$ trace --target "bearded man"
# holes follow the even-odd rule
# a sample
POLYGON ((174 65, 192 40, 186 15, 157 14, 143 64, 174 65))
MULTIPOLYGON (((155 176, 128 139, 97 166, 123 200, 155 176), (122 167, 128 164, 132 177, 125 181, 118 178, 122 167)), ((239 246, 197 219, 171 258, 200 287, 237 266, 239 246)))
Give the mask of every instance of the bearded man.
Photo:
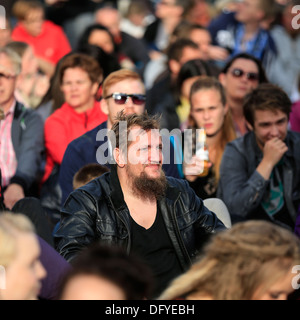
POLYGON ((96 240, 106 245, 116 245, 124 247, 128 254, 138 255, 151 269, 154 277, 154 289, 152 298, 158 296, 169 284, 176 277, 188 269, 211 234, 226 228, 216 215, 205 207, 202 200, 198 198, 185 180, 165 176, 162 167, 163 159, 162 154, 162 138, 159 132, 159 123, 156 117, 150 116, 146 113, 126 115, 122 110, 118 115, 116 120, 111 129, 109 137, 115 162, 110 171, 71 193, 62 209, 60 226, 55 235, 58 250, 63 257, 70 261, 85 247, 96 240))

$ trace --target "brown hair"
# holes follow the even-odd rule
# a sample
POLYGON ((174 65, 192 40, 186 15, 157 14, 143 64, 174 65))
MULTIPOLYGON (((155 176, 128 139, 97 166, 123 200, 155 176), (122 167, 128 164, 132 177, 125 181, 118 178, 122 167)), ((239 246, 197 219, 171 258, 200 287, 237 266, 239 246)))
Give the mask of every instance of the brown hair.
POLYGON ((123 109, 117 115, 116 120, 111 129, 109 133, 109 137, 114 149, 115 148, 120 148, 123 150, 121 144, 120 146, 120 141, 127 141, 127 148, 130 143, 128 140, 128 136, 132 127, 139 126, 142 130, 147 131, 154 129, 160 129, 159 116, 154 114, 154 116, 150 115, 146 112, 139 115, 135 114, 126 115, 123 109), (120 126, 120 122, 126 122, 127 126, 125 131, 121 133, 120 126), (115 142, 112 137, 114 134, 115 142))
POLYGON ((91 163, 84 166, 78 170, 75 174, 73 178, 73 189, 76 189, 86 184, 95 178, 99 177, 100 176, 105 173, 110 171, 108 167, 101 165, 97 163, 91 163))
MULTIPOLYGON (((235 139, 236 136, 230 111, 228 110, 224 118, 224 121, 222 127, 222 131, 219 140, 215 146, 216 154, 215 161, 213 169, 215 174, 216 180, 216 184, 218 183, 220 176, 220 166, 224 150, 227 143, 235 139)), ((190 95, 190 99, 191 111, 193 107, 192 102, 192 96, 197 92, 201 90, 212 89, 216 90, 220 95, 222 104, 225 108, 226 102, 226 94, 224 88, 220 82, 216 78, 212 77, 204 77, 206 76, 200 78, 194 82, 191 88, 190 95)), ((188 119, 189 127, 196 129, 196 124, 191 114, 190 114, 188 119)))
POLYGON ((290 272, 292 267, 300 263, 300 240, 290 231, 274 224, 270 222, 259 220, 249 220, 251 221, 236 223, 232 228, 220 232, 212 237, 210 242, 206 246, 202 257, 191 267, 189 271, 175 279, 160 297, 159 299, 172 299, 192 294, 204 297, 209 297, 216 300, 249 300, 253 298, 254 293, 258 290, 261 295, 268 290, 272 285, 290 272))
POLYGON ((69 68, 80 68, 85 71, 88 75, 92 83, 101 83, 103 76, 102 68, 94 58, 86 54, 80 53, 72 53, 64 58, 61 62, 59 68, 59 81, 61 86, 64 74, 64 72, 69 68))
POLYGON ((42 10, 44 13, 44 8, 42 4, 38 1, 30 1, 20 0, 15 2, 12 8, 12 13, 16 18, 16 19, 21 21, 25 20, 28 14, 31 10, 42 10))
POLYGON ((144 85, 141 78, 139 74, 131 70, 127 69, 122 69, 111 73, 106 77, 103 83, 103 97, 106 97, 108 94, 108 89, 113 85, 119 82, 126 80, 139 80, 144 85))
POLYGON ((273 112, 280 111, 287 115, 288 119, 291 111, 292 102, 284 90, 282 90, 279 86, 269 83, 265 83, 260 85, 245 97, 243 108, 244 115, 246 119, 251 125, 253 128, 255 119, 255 110, 269 110, 273 112))

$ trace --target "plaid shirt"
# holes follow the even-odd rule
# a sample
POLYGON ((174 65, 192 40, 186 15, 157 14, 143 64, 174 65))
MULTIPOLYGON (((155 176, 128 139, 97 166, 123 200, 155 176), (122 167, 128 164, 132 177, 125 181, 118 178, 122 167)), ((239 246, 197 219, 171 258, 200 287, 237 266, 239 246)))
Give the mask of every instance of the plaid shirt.
POLYGON ((11 178, 15 174, 17 166, 17 161, 14 149, 12 142, 11 131, 14 114, 14 111, 16 102, 14 101, 9 111, 5 114, 5 118, 0 121, 0 165, 2 176, 2 187, 6 187, 9 183, 11 178))

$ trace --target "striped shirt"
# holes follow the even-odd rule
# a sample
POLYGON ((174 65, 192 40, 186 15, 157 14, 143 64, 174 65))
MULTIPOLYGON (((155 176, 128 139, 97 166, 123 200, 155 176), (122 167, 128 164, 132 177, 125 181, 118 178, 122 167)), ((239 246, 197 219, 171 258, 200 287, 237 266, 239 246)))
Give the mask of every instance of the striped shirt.
POLYGON ((13 177, 16 171, 17 165, 17 161, 12 141, 11 131, 14 114, 14 112, 16 101, 14 101, 11 107, 5 115, 4 119, 0 121, 0 165, 2 176, 2 187, 6 187, 9 183, 12 176, 13 177))

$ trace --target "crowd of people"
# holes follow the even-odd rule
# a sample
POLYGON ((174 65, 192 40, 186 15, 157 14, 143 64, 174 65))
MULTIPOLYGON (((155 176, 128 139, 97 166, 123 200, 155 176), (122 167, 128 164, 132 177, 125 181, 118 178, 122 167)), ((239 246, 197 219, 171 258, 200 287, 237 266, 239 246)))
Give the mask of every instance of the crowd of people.
POLYGON ((4 3, 6 17, 0 16, 0 52, 0 300, 83 300, 288 300, 299 299, 299 281, 293 269, 300 264, 300 152, 297 146, 300 142, 300 28, 295 28, 296 14, 293 8, 300 5, 300 0, 224 0, 153 0, 105 1, 15 0, 4 3))

